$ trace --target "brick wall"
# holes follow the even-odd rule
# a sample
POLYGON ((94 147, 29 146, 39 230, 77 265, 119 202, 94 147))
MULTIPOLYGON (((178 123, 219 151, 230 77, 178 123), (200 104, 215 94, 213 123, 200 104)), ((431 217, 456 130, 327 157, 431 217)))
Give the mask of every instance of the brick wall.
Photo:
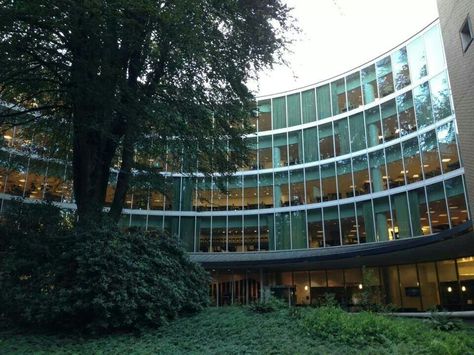
POLYGON ((471 44, 466 53, 463 53, 460 35, 460 30, 467 16, 469 16, 474 27, 474 0, 438 0, 438 8, 442 33, 446 55, 447 63, 459 132, 461 154, 466 171, 467 186, 470 204, 470 210, 474 213, 474 42, 471 44))

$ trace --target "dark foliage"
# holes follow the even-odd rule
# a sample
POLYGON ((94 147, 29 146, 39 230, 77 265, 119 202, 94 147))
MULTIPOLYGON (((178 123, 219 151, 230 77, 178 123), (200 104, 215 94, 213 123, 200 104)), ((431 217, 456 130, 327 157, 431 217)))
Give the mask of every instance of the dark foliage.
POLYGON ((20 204, 12 207, 3 218, 0 227, 2 257, 0 263, 0 314, 8 321, 19 325, 54 329, 81 330, 98 333, 114 330, 133 330, 158 326, 180 314, 201 310, 208 303, 208 275, 200 266, 192 262, 174 240, 166 236, 140 231, 124 232, 108 224, 81 232, 69 228, 58 208, 50 205, 32 205, 20 204))

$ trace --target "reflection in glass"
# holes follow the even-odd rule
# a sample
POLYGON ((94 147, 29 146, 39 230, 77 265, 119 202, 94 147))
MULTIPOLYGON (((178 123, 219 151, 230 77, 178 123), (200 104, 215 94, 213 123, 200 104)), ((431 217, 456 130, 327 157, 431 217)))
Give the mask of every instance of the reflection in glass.
POLYGON ((363 90, 364 100, 364 104, 366 105, 372 102, 379 97, 378 93, 376 77, 375 68, 374 64, 365 68, 361 71, 363 90))
POLYGON ((367 143, 368 147, 372 147, 377 145, 382 142, 383 137, 381 127, 380 118, 379 105, 365 111, 365 118, 367 137, 367 143))
POLYGON ((274 219, 273 214, 264 214, 259 216, 260 234, 260 251, 269 250, 275 250, 274 235, 274 219))
POLYGON ((357 226, 355 212, 354 208, 354 204, 346 204, 340 206, 340 225, 343 245, 352 244, 358 244, 357 231, 357 226))
POLYGON ((318 119, 322 119, 331 116, 331 106, 330 104, 331 102, 329 84, 327 84, 316 88, 317 99, 317 103, 318 119))
POLYGON ((330 158, 334 156, 333 133, 332 124, 330 121, 329 123, 322 125, 318 126, 319 137, 320 153, 320 158, 321 160, 330 158))
POLYGON ((258 192, 257 185, 258 187, 257 175, 244 175, 244 190, 243 195, 244 201, 243 203, 244 209, 258 209, 258 192))
POLYGON ((314 127, 303 130, 304 138, 304 157, 305 163, 319 161, 319 146, 317 132, 317 127, 314 127))
POLYGON ((335 150, 336 156, 338 156, 350 153, 349 130, 347 118, 344 118, 334 122, 334 138, 335 150))
POLYGON ((241 210, 242 208, 243 197, 242 184, 242 176, 234 176, 228 179, 228 194, 227 192, 228 200, 228 210, 241 210))
POLYGON ((269 208, 273 207, 273 173, 268 173, 266 174, 259 174, 258 178, 259 188, 259 194, 260 208, 269 208))
POLYGON ((400 144, 396 144, 386 148, 385 152, 387 164, 387 176, 390 188, 394 188, 405 185, 405 175, 411 173, 404 168, 403 163, 401 149, 400 144))
POLYGON ((243 251, 258 251, 258 215, 245 215, 244 218, 244 224, 243 233, 244 243, 244 247, 243 251))
POLYGON ((371 152, 369 154, 369 160, 370 172, 372 184, 372 192, 378 192, 388 189, 387 182, 388 178, 387 173, 385 168, 385 164, 384 153, 382 149, 377 151, 371 152))
POLYGON ((373 212, 372 203, 369 199, 369 201, 360 202, 356 203, 357 222, 357 226, 359 238, 359 243, 371 242, 375 242, 375 236, 374 219, 373 212))
POLYGON ((425 81, 425 83, 413 89, 414 102, 417 124, 420 129, 429 125, 433 123, 433 114, 432 110, 429 83, 425 81))
POLYGON ((421 36, 416 39, 412 41, 407 45, 408 59, 410 70, 411 77, 412 83, 416 81, 427 75, 426 57, 426 53, 423 38, 421 36))
POLYGON ((416 137, 402 143, 404 163, 406 171, 406 177, 407 183, 411 183, 421 181, 423 176, 422 171, 422 166, 419 151, 418 139, 416 137))
POLYGON ((346 159, 345 160, 341 160, 336 163, 337 172, 338 190, 340 198, 348 198, 354 196, 353 188, 354 186, 352 179, 351 159, 346 159))
POLYGON ((399 113, 400 129, 400 136, 403 136, 412 132, 416 131, 416 121, 414 112, 412 95, 411 91, 401 95, 396 98, 397 104, 397 108, 399 113))
POLYGON ((289 127, 301 124, 301 110, 300 93, 297 93, 287 96, 288 114, 288 127, 289 127))
POLYGON ((306 185, 307 203, 316 203, 321 202, 321 196, 320 179, 319 166, 314 166, 312 167, 308 167, 305 172, 306 176, 306 185))
POLYGON ((448 199, 448 203, 449 215, 452 227, 467 222, 468 216, 466 202, 464 191, 464 186, 461 175, 446 181, 445 182, 446 194, 448 199))
POLYGON ((347 112, 346 101, 345 84, 344 77, 331 83, 332 106, 332 115, 336 115, 343 112, 347 112))
POLYGON ((376 241, 385 241, 394 238, 393 230, 389 200, 389 197, 382 197, 373 200, 374 206, 374 211, 376 231, 376 241))
POLYGON ((279 250, 291 249, 290 226, 290 213, 275 213, 275 229, 276 249, 279 250))
POLYGON ((365 194, 370 193, 370 182, 368 170, 368 159, 366 154, 363 154, 352 158, 352 164, 354 184, 353 183, 354 192, 356 196, 365 194))
POLYGON ((441 71, 445 66, 444 51, 441 36, 439 25, 432 28, 424 34, 425 42, 425 46, 427 55, 428 65, 428 71, 430 75, 434 75, 441 71))
POLYGON ((274 178, 274 207, 284 207, 289 206, 289 198, 288 175, 288 171, 284 171, 275 173, 274 178))
POLYGON ((228 216, 228 252, 239 252, 243 251, 242 227, 242 216, 228 216))
POLYGON ((393 240, 394 239, 406 238, 412 235, 411 231, 410 218, 408 204, 407 200, 407 196, 405 192, 401 193, 390 196, 391 202, 393 222, 393 229, 389 229, 389 239, 393 240))
POLYGON ((377 81, 379 89, 380 97, 384 97, 394 92, 394 85, 393 81, 391 61, 389 56, 388 56, 376 62, 377 81))
POLYGON ((307 218, 310 248, 318 248, 324 246, 323 237, 323 227, 321 209, 314 209, 312 210, 308 210, 308 216, 307 218))
POLYGON ((307 248, 306 227, 306 215, 304 210, 299 211, 295 211, 291 213, 292 245, 292 249, 298 249, 307 248))
POLYGON ((321 166, 321 176, 322 180, 321 181, 322 187, 323 201, 337 200, 338 196, 337 193, 337 189, 335 169, 335 163, 329 163, 321 166))
POLYGON ((316 104, 315 91, 316 90, 313 89, 302 92, 302 109, 303 123, 307 123, 311 122, 316 121, 316 104))
POLYGON ((434 130, 423 134, 419 135, 419 143, 421 151, 421 155, 423 164, 423 168, 425 179, 427 179, 441 174, 441 168, 439 160, 439 156, 437 144, 437 136, 434 130))
POLYGON ((458 154, 456 142, 456 135, 454 125, 455 124, 452 120, 451 122, 437 128, 436 130, 437 134, 439 151, 441 159, 442 168, 444 173, 457 169, 460 167, 458 154))
POLYGON ((264 131, 271 130, 271 104, 270 100, 266 100, 264 101, 260 101, 258 104, 258 131, 260 132, 264 131))
POLYGON ((302 148, 303 150, 302 137, 302 130, 290 132, 288 134, 288 143, 289 165, 294 165, 303 163, 303 153, 302 148))
POLYGON ((328 207, 323 209, 324 219, 324 224, 325 246, 337 246, 341 244, 340 236, 339 215, 337 206, 332 207, 328 207))
POLYGON ((280 134, 274 135, 274 140, 273 138, 274 143, 273 154, 273 167, 278 167, 287 166, 288 164, 287 140, 287 135, 286 133, 282 133, 280 134))
POLYGON ((395 90, 399 90, 405 87, 410 84, 410 75, 408 65, 407 51, 405 47, 403 47, 392 54, 392 59, 394 76, 395 84, 395 90))
POLYGON ((272 101, 272 111, 273 129, 285 128, 286 126, 286 102, 285 97, 280 97, 278 98, 273 98, 272 101))
POLYGON ((446 206, 445 195, 444 193, 443 182, 431 185, 426 187, 429 206, 429 211, 431 219, 432 229, 433 233, 448 229, 449 227, 449 223, 446 206))
POLYGON ((350 143, 352 152, 356 152, 363 149, 366 149, 366 142, 365 127, 363 114, 362 112, 349 117, 350 135, 350 143))
POLYGON ((382 120, 383 134, 385 142, 395 139, 399 137, 399 131, 397 113, 396 107, 394 98, 393 99, 381 105, 381 114, 382 120))
POLYGON ((362 95, 361 88, 360 75, 358 71, 346 77, 347 92, 348 100, 348 110, 356 109, 362 105, 362 95))
POLYGON ((201 217, 197 219, 197 224, 196 228, 198 232, 199 237, 198 242, 198 251, 203 252, 208 252, 213 251, 210 249, 211 245, 210 246, 211 238, 211 217, 201 217))
POLYGON ((452 114, 450 100, 450 93, 446 71, 430 80, 430 84, 431 94, 433 109, 433 115, 436 122, 451 115, 452 114))
POLYGON ((303 169, 298 170, 293 170, 289 171, 290 185, 291 196, 290 201, 290 205, 294 206, 301 205, 305 203, 304 187, 304 182, 303 169))
POLYGON ((418 189, 409 191, 408 194, 408 202, 410 207, 411 221, 414 236, 426 235, 431 233, 430 226, 430 216, 428 212, 426 201, 425 190, 423 187, 418 189))
POLYGON ((259 137, 259 165, 260 169, 267 169, 272 167, 272 136, 262 136, 264 137, 259 137))

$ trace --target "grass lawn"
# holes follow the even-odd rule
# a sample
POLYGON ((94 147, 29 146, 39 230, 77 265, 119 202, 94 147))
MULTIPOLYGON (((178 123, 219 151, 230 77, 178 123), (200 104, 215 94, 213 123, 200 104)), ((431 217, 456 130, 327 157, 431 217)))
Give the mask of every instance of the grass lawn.
POLYGON ((146 332, 139 336, 128 334, 118 334, 96 338, 82 338, 77 336, 41 335, 26 335, 19 331, 7 330, 0 331, 0 354, 178 354, 380 354, 465 354, 474 353, 474 332, 472 328, 461 331, 443 332, 431 329, 429 325, 418 320, 393 319, 370 314, 361 315, 353 314, 342 315, 338 313, 318 313, 311 309, 302 309, 293 316, 285 309, 270 313, 261 314, 253 313, 246 307, 227 307, 225 308, 209 308, 199 314, 176 320, 158 330, 146 332), (361 334, 369 333, 366 345, 361 334), (408 333, 400 337, 394 333, 399 331, 408 333), (403 341, 403 336, 408 336, 408 340, 403 341), (378 338, 379 333, 385 334, 378 338))

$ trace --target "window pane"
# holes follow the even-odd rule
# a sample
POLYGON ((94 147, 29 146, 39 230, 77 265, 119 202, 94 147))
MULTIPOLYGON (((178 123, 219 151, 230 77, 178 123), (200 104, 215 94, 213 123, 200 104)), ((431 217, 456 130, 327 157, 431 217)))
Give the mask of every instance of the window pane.
POLYGON ((257 179, 257 175, 244 175, 244 190, 243 195, 244 201, 243 203, 244 209, 258 209, 258 195, 257 186, 258 184, 257 179))
POLYGON ((355 72, 347 77, 347 84, 348 106, 348 110, 356 109, 362 105, 362 94, 361 89, 360 76, 359 72, 355 72))
POLYGON ((286 126, 286 102, 285 97, 281 97, 279 98, 275 98, 272 100, 273 108, 273 117, 272 115, 273 121, 273 129, 285 128, 286 126))
POLYGON ((295 211, 291 213, 291 217, 292 239, 292 249, 298 249, 307 248, 306 227, 306 215, 304 210, 302 211, 295 211))
POLYGON ((423 168, 425 179, 433 177, 441 174, 441 168, 439 160, 438 150, 437 143, 437 136, 434 130, 419 136, 419 142, 423 164, 423 168))
POLYGON ((313 89, 302 92, 302 105, 303 123, 306 123, 316 121, 316 108, 315 95, 315 91, 316 90, 313 89))
POLYGON ((392 227, 390 209, 389 201, 388 197, 382 197, 374 200, 374 210, 376 230, 376 241, 384 241, 389 240, 389 236, 391 235, 392 227))
POLYGON ((437 184, 431 185, 427 187, 427 195, 429 203, 429 210, 433 232, 433 233, 448 229, 449 229, 449 223, 447 214, 445 198, 444 191, 442 182, 437 184))
POLYGON ((306 185, 307 203, 316 203, 321 202, 321 196, 320 179, 319 166, 314 166, 312 167, 308 167, 305 172, 306 176, 306 185))
POLYGON ((340 225, 343 245, 352 244, 358 244, 357 234, 357 230, 356 219, 355 215, 354 204, 340 205, 340 225))
POLYGON ((422 166, 419 151, 418 139, 416 137, 402 143, 404 161, 406 172, 406 177, 407 183, 413 183, 422 180, 422 166))
POLYGON ((366 105, 372 102, 379 97, 378 94, 377 84, 376 80, 375 65, 368 66, 370 67, 362 69, 361 73, 362 77, 362 81, 364 98, 364 102, 366 105))
POLYGON ((231 252, 242 251, 243 247, 242 246, 242 216, 228 216, 228 251, 231 252))
POLYGON ((428 66, 428 70, 430 75, 435 75, 444 68, 445 64, 444 57, 444 53, 440 30, 439 26, 435 26, 427 32, 424 36, 425 40, 425 45, 427 54, 428 66))
POLYGON ((258 103, 258 128, 259 132, 270 130, 271 130, 271 104, 269 100, 265 100, 267 101, 262 101, 258 103))
POLYGON ((244 246, 244 251, 258 251, 258 215, 244 215, 244 226, 243 230, 244 246))
POLYGON ((407 45, 408 58, 410 69, 411 78, 413 82, 418 80, 427 75, 426 54, 423 37, 419 37, 407 45))
POLYGON ((260 204, 260 208, 269 208, 273 207, 273 175, 271 172, 266 174, 261 174, 258 176, 259 182, 259 192, 260 196, 259 198, 260 204))
POLYGON ((279 250, 285 250, 290 249, 291 245, 290 244, 290 213, 275 213, 275 227, 276 249, 279 250))
POLYGON ((316 90, 317 96, 318 119, 322 119, 331 116, 331 109, 330 102, 331 104, 330 93, 329 84, 326 84, 326 85, 318 87, 316 90))
POLYGON ((453 226, 455 226, 466 222, 468 217, 462 177, 458 175, 458 177, 445 181, 446 194, 448 199, 448 205, 451 224, 453 226))
POLYGON ((298 131, 290 132, 288 134, 289 165, 293 165, 300 164, 303 162, 303 153, 302 148, 303 150, 302 139, 302 132, 303 131, 299 130, 298 131))
POLYGON ((403 166, 403 162, 402 157, 401 148, 399 144, 397 144, 386 148, 385 152, 386 156, 387 166, 387 174, 389 182, 390 188, 393 188, 405 185, 405 176, 406 172, 403 166))
POLYGON ((403 136, 412 132, 416 131, 416 121, 414 112, 412 95, 411 91, 401 95, 396 98, 399 115, 400 127, 400 136, 403 136))
POLYGON ((425 188, 420 188, 408 192, 408 202, 410 206, 410 210, 412 226, 414 236, 425 235, 430 234, 431 232, 429 224, 429 218, 428 211, 426 203, 425 194, 425 188))
POLYGON ((360 113, 349 117, 350 132, 351 146, 351 151, 354 152, 364 149, 366 149, 366 140, 364 124, 364 120, 363 113, 360 113))
POLYGON ((458 169, 460 166, 456 142, 456 135, 454 127, 454 122, 452 121, 437 128, 437 134, 439 150, 441 158, 442 167, 444 173, 458 169))
POLYGON ((260 169, 267 169, 272 167, 272 137, 270 136, 266 136, 262 137, 259 137, 259 165, 260 169))
POLYGON ((344 78, 343 78, 331 83, 332 97, 332 110, 333 108, 332 114, 335 115, 347 111, 346 104, 345 83, 344 78))
POLYGON ((328 123, 323 125, 319 126, 318 131, 319 135, 320 153, 320 160, 329 158, 334 157, 333 134, 332 123, 328 123))
POLYGON ((334 132, 335 150, 336 156, 338 156, 350 153, 350 148, 348 124, 347 118, 344 118, 334 122, 334 132))
POLYGON ((274 188, 274 206, 276 207, 289 206, 289 199, 288 176, 288 172, 286 171, 275 173, 274 178, 275 183, 274 188))
POLYGON ((438 121, 451 115, 452 114, 450 100, 450 92, 446 72, 443 73, 434 78, 430 81, 431 95, 433 107, 433 115, 435 120, 438 121))
POLYGON ((412 235, 411 231, 410 218, 406 193, 404 192, 399 194, 393 195, 391 197, 391 201, 393 221, 393 229, 394 230, 390 229, 390 239, 406 238, 412 235))
POLYGON ((372 183, 372 191, 377 192, 385 190, 388 188, 387 179, 388 179, 385 164, 384 154, 383 150, 379 150, 374 152, 369 153, 369 161, 370 171, 372 183))
POLYGON ((429 83, 425 81, 425 83, 413 89, 414 101, 416 115, 418 127, 421 128, 425 127, 433 123, 433 115, 431 103, 431 98, 430 94, 429 83))
POLYGON ((304 138, 304 157, 305 163, 312 162, 319 160, 319 149, 317 131, 317 127, 314 127, 303 130, 304 138))
POLYGON ((392 54, 392 59, 394 75, 395 85, 395 90, 399 90, 410 84, 410 77, 408 65, 407 51, 405 46, 392 54))
POLYGON ((275 250, 274 235, 274 221, 273 214, 267 214, 265 215, 260 215, 260 250, 275 250))
POLYGON ((316 248, 324 246, 323 239, 323 227, 321 209, 315 209, 313 210, 308 210, 308 221, 307 219, 309 238, 310 248, 316 248))
POLYGON ((298 93, 287 96, 288 112, 288 127, 293 126, 301 124, 301 110, 300 95, 301 94, 298 93))
POLYGON ((324 208, 323 212, 324 214, 325 246, 336 246, 340 245, 340 230, 339 223, 338 206, 333 206, 335 207, 330 207, 324 208))
POLYGON ((335 163, 329 163, 321 166, 322 187, 323 201, 336 200, 337 198, 337 190, 335 170, 335 163))
POLYGON ((368 170, 368 159, 366 153, 361 155, 357 156, 352 159, 352 164, 354 184, 354 191, 356 196, 365 194, 370 193, 370 182, 368 170))
POLYGON ((375 107, 365 111, 365 117, 367 137, 367 143, 368 147, 372 147, 377 145, 381 143, 383 138, 381 127, 379 106, 375 107))
POLYGON ((278 167, 287 166, 288 164, 287 140, 287 133, 284 133, 275 135, 273 140, 274 144, 273 153, 273 167, 278 167))
POLYGON ((384 97, 392 93, 393 93, 394 89, 392 73, 392 69, 390 57, 389 56, 382 59, 377 62, 376 65, 377 80, 379 89, 380 97, 384 97))
POLYGON ((197 250, 201 252, 208 252, 213 250, 210 250, 211 227, 211 218, 209 217, 201 217, 197 219, 197 224, 196 229, 198 232, 199 239, 198 240, 198 245, 197 250))
POLYGON ((383 132, 385 142, 395 139, 399 137, 399 131, 397 113, 396 107, 394 98, 393 99, 381 105, 381 112, 383 132))
POLYGON ((304 188, 304 184, 303 169, 298 170, 293 170, 289 171, 290 182, 291 194, 290 204, 293 206, 297 205, 301 205, 305 203, 304 188))
POLYGON ((369 201, 360 202, 356 204, 357 216, 357 222, 359 235, 359 239, 360 243, 371 242, 375 242, 375 236, 374 217, 373 212, 372 203, 369 199, 369 201))
POLYGON ((344 160, 338 161, 336 165, 337 169, 337 173, 338 187, 339 198, 348 198, 354 196, 353 187, 352 175, 351 166, 351 159, 346 159, 344 160))

